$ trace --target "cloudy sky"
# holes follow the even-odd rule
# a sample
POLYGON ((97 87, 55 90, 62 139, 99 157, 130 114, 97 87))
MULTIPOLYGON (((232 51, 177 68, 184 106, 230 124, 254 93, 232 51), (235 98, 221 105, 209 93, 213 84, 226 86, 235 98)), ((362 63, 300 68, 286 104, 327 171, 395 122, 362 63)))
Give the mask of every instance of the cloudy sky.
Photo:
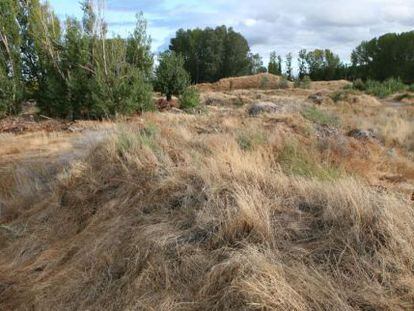
MULTIPOLYGON (((347 61, 353 48, 363 40, 369 39, 387 32, 398 32, 414 30, 414 0, 243 0, 107 0, 105 17, 109 24, 111 33, 120 34, 124 36, 134 27, 136 12, 143 11, 145 16, 149 23, 149 32, 153 40, 153 51, 157 52, 167 48, 169 41, 177 29, 223 25, 231 26, 247 38, 253 51, 261 54, 266 61, 271 50, 275 50, 280 54, 284 55, 290 51, 296 52, 302 48, 310 49, 319 48, 330 48, 347 61)), ((80 0, 49 0, 60 17, 71 16, 82 16, 78 5, 80 0)))

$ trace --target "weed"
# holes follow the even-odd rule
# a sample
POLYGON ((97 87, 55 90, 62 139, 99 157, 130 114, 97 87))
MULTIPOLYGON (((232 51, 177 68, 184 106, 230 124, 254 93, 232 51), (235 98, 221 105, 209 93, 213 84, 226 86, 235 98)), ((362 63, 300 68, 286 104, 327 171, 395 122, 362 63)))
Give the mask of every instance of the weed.
POLYGON ((284 172, 291 175, 301 176, 313 178, 316 178, 320 180, 334 180, 339 178, 342 174, 341 170, 326 164, 320 163, 320 161, 312 156, 305 148, 301 147, 296 143, 285 144, 280 154, 279 152, 278 160, 284 172))
POLYGON ((261 89, 265 89, 268 88, 269 80, 268 76, 267 75, 263 75, 260 81, 260 87, 261 89))
POLYGON ((281 76, 278 86, 281 89, 285 89, 289 88, 289 83, 288 79, 284 76, 281 76))
POLYGON ((366 81, 365 90, 368 94, 383 98, 387 97, 398 92, 403 91, 407 89, 407 87, 401 80, 392 78, 382 82, 371 80, 366 81))
POLYGON ((338 117, 336 116, 320 110, 313 106, 307 108, 302 111, 302 115, 308 120, 323 126, 332 126, 337 127, 340 125, 340 121, 338 117))
POLYGON ((197 108, 200 104, 200 95, 198 90, 194 87, 190 87, 186 89, 180 97, 179 102, 180 100, 180 107, 184 110, 188 110, 197 108))
POLYGON ((359 93, 351 87, 352 88, 345 88, 342 90, 337 91, 328 96, 332 97, 331 98, 335 103, 341 101, 347 101, 350 95, 355 95, 359 93))
POLYGON ((243 151, 250 151, 254 150, 256 146, 264 144, 266 142, 266 138, 264 134, 260 132, 250 133, 252 132, 246 131, 242 131, 237 137, 237 141, 240 147, 243 151))
POLYGON ((311 85, 311 80, 309 76, 305 76, 301 79, 296 79, 294 84, 295 88, 309 89, 311 85))
POLYGON ((366 88, 366 86, 363 80, 361 79, 355 79, 357 80, 353 81, 352 87, 357 90, 364 91, 366 88))
POLYGON ((156 147, 154 140, 159 131, 157 125, 150 123, 147 126, 137 131, 127 128, 121 127, 117 136, 116 142, 117 146, 118 153, 121 155, 125 155, 126 153, 131 152, 144 146, 148 147, 151 149, 155 149, 156 147))
POLYGON ((238 97, 234 99, 233 103, 236 107, 240 107, 244 106, 245 103, 244 102, 242 97, 240 96, 238 96, 238 97))

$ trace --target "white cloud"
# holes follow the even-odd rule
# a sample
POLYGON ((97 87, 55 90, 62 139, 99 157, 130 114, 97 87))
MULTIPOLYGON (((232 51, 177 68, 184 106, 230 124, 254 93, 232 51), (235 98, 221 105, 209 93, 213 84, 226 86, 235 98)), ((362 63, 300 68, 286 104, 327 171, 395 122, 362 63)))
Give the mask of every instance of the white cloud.
MULTIPOLYGON (((149 30, 154 40, 154 51, 167 47, 170 38, 178 28, 188 28, 224 25, 231 26, 237 31, 241 32, 248 40, 254 52, 260 52, 265 59, 271 51, 275 50, 284 55, 291 51, 296 53, 299 49, 330 48, 344 59, 348 61, 351 50, 363 40, 367 40, 388 32, 398 32, 414 30, 414 0, 349 0, 345 1, 329 0, 213 0, 206 1, 198 0, 160 0, 156 1, 146 0, 139 1, 131 0, 109 0, 108 11, 108 17, 127 16, 127 12, 142 10, 149 21, 149 30)), ((126 28, 134 24, 127 18, 123 18, 124 28, 119 23, 114 31, 126 33, 126 28)), ((52 4, 61 2, 58 0, 52 0, 52 4)))

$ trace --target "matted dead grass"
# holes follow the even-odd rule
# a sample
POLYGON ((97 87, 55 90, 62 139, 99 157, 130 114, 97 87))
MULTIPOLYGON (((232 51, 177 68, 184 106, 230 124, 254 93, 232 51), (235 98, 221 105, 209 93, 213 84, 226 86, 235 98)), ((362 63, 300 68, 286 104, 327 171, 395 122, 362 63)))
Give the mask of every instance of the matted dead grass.
POLYGON ((414 209, 407 197, 400 193, 372 186, 362 172, 346 164, 359 159, 362 167, 377 162, 373 170, 378 172, 391 164, 381 156, 382 149, 373 142, 366 143, 342 136, 325 137, 315 135, 319 128, 295 112, 249 118, 243 108, 231 110, 214 108, 202 115, 185 115, 150 113, 133 122, 119 124, 116 130, 91 149, 87 156, 71 163, 64 170, 39 174, 38 182, 54 180, 45 188, 31 187, 33 178, 18 173, 2 181, 10 186, 0 194, 2 207, 10 210, 8 218, 0 218, 0 309, 11 310, 328 310, 409 310, 414 308, 414 209), (25 201, 17 201, 13 185, 18 179, 20 187, 26 184, 25 201))
MULTIPOLYGON (((281 77, 279 76, 266 73, 261 73, 261 74, 246 76, 227 78, 222 79, 217 82, 213 83, 206 83, 198 84, 197 87, 200 91, 223 91, 255 89, 276 89, 281 87, 281 77)), ((287 81, 287 87, 292 87, 293 83, 287 81)))

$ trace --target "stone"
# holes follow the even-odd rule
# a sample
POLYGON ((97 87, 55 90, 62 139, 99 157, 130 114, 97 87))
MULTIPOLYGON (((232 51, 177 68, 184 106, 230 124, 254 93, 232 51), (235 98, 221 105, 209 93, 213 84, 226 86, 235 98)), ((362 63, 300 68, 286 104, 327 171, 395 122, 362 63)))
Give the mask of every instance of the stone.
POLYGON ((276 113, 281 111, 281 107, 278 105, 274 103, 270 102, 259 102, 251 105, 248 110, 248 114, 251 116, 256 116, 262 113, 276 113))
POLYGON ((351 137, 353 137, 357 139, 371 139, 376 138, 375 131, 372 129, 365 130, 361 129, 354 129, 350 131, 349 131, 347 135, 351 137))

